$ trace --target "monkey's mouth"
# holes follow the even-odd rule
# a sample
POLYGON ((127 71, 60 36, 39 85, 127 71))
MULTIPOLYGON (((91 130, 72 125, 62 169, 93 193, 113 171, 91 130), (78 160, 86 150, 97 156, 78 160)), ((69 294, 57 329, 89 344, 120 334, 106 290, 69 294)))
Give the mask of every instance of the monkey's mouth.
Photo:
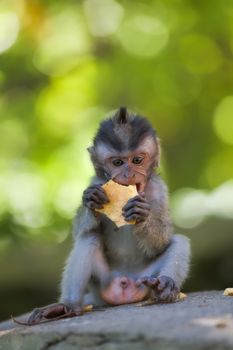
POLYGON ((129 183, 127 184, 123 183, 119 183, 119 184, 127 187, 128 186, 133 185, 131 186, 136 186, 137 192, 141 192, 142 190, 143 185, 140 183, 135 183, 137 184, 133 183, 129 183))
POLYGON ((127 186, 125 187, 132 185, 132 186, 136 186, 137 192, 143 192, 144 188, 144 184, 142 183, 133 183, 127 182, 129 183, 123 183, 119 181, 114 180, 114 181, 123 186, 127 186))
POLYGON ((137 192, 143 192, 144 188, 144 185, 141 183, 136 183, 137 192))

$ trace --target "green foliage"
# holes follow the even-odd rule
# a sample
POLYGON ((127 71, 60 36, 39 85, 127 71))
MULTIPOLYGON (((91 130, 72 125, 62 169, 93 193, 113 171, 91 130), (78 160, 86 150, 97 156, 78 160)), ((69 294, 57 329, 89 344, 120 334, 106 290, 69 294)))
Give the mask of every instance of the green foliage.
POLYGON ((148 117, 159 132, 164 147, 162 173, 167 178, 172 191, 186 187, 211 190, 230 179, 233 174, 233 113, 232 92, 233 66, 232 53, 233 47, 232 2, 213 2, 206 7, 204 3, 191 1, 159 1, 139 2, 104 0, 66 1, 34 1, 12 0, 2 2, 0 6, 0 20, 2 31, 0 38, 0 84, 1 88, 0 107, 1 118, 0 123, 1 134, 0 143, 0 186, 1 190, 0 213, 2 220, 2 232, 9 232, 17 236, 21 228, 26 234, 34 235, 36 231, 51 233, 51 223, 57 215, 65 220, 71 218, 92 172, 85 148, 90 144, 99 121, 111 110, 121 105, 126 105, 148 117))

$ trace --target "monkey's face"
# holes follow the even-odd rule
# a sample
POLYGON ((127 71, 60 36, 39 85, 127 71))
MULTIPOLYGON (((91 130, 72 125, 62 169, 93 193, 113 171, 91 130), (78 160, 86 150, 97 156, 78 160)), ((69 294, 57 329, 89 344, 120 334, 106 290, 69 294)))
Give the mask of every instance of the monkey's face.
POLYGON ((154 139, 152 136, 148 136, 136 144, 136 145, 133 149, 129 149, 126 141, 126 145, 122 145, 122 150, 120 151, 107 144, 100 142, 94 147, 88 149, 91 155, 92 159, 97 175, 107 181, 107 180, 111 179, 120 184, 128 186, 129 185, 136 185, 138 192, 143 192, 155 166, 158 166, 160 153, 159 140, 158 138, 154 139))
POLYGON ((104 165, 106 172, 111 179, 120 184, 128 186, 129 185, 136 185, 138 192, 143 192, 145 188, 147 182, 155 165, 157 165, 157 159, 159 156, 159 141, 155 142, 152 138, 148 138, 144 139, 138 147, 133 150, 127 150, 120 152, 115 151, 106 153, 106 156, 104 161, 104 165))
POLYGON ((107 171, 108 173, 114 181, 120 184, 128 186, 129 185, 136 185, 138 192, 143 191, 146 184, 147 174, 149 166, 149 156, 147 153, 137 152, 130 152, 132 153, 116 155, 107 159, 106 164, 107 171))

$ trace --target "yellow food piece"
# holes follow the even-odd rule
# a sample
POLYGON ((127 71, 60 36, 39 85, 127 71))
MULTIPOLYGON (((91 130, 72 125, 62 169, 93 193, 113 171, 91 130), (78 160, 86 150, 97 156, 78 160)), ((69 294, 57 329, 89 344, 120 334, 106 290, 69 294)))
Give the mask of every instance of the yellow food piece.
POLYGON ((122 215, 122 209, 129 199, 138 195, 137 191, 136 186, 132 185, 126 186, 121 185, 117 183, 112 180, 110 180, 101 187, 105 190, 105 191, 110 202, 105 204, 103 209, 97 209, 95 210, 104 214, 110 218, 116 225, 118 227, 128 224, 134 224, 137 222, 135 221, 131 221, 129 222, 125 221, 123 216, 122 215))
POLYGON ((233 288, 226 288, 224 291, 223 295, 228 296, 233 296, 233 288))
POLYGON ((184 293, 180 292, 178 295, 177 301, 178 300, 182 300, 186 298, 188 296, 184 293))
POLYGON ((93 307, 93 305, 91 304, 87 304, 89 305, 85 305, 83 309, 85 313, 86 312, 92 311, 93 307))

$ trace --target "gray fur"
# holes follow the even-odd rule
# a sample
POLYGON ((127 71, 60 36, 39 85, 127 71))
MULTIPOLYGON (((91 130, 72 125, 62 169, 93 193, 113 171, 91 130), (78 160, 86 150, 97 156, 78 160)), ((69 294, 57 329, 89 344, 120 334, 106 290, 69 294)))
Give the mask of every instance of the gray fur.
POLYGON ((190 243, 188 238, 180 234, 176 234, 172 236, 170 243, 163 253, 159 256, 140 273, 139 277, 150 276, 156 277, 161 276, 166 276, 171 278, 175 281, 178 288, 181 288, 183 282, 187 276, 189 270, 190 254, 190 243))
MULTIPOLYGON (((116 271, 122 275, 132 275, 136 278, 150 275, 153 276, 164 276, 171 277, 179 288, 187 276, 189 267, 190 248, 188 239, 181 235, 172 235, 172 228, 169 215, 167 199, 167 190, 165 184, 158 176, 154 176, 148 183, 145 190, 147 200, 152 206, 150 214, 148 218, 145 222, 135 225, 127 225, 116 230, 114 223, 102 214, 94 215, 91 210, 83 207, 80 208, 74 220, 73 233, 75 241, 74 246, 64 271, 61 288, 61 296, 60 301, 73 306, 82 304, 84 295, 88 288, 97 305, 101 304, 101 300, 99 294, 99 284, 103 284, 112 272, 116 271)), ((95 178, 94 183, 101 183, 99 179, 95 178)))

